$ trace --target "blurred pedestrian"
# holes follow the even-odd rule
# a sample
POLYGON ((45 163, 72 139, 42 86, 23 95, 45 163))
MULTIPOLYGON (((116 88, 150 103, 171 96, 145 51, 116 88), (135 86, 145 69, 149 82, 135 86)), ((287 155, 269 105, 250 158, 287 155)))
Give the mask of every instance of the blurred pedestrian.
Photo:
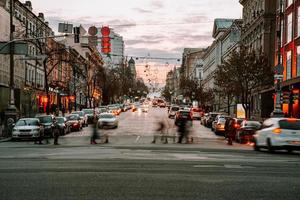
POLYGON ((66 111, 64 106, 63 104, 61 108, 62 114, 63 118, 65 115, 65 111, 66 111))
POLYGON ((158 123, 158 129, 157 127, 156 132, 153 139, 152 143, 156 143, 157 138, 160 136, 161 137, 161 141, 165 144, 168 143, 168 142, 166 134, 167 130, 166 132, 166 126, 164 120, 160 120, 158 123), (157 135, 158 134, 160 135, 157 135))
POLYGON ((91 137, 90 144, 97 144, 96 139, 99 139, 99 136, 97 124, 97 118, 95 113, 94 111, 93 124, 93 129, 91 137))
POLYGON ((54 145, 58 145, 58 139, 60 135, 60 130, 59 125, 55 117, 53 120, 53 133, 54 141, 54 145))
POLYGON ((186 119, 183 119, 179 121, 178 126, 178 132, 179 136, 177 144, 178 143, 182 143, 183 139, 185 139, 187 144, 188 142, 189 144, 189 129, 191 125, 191 121, 186 119))

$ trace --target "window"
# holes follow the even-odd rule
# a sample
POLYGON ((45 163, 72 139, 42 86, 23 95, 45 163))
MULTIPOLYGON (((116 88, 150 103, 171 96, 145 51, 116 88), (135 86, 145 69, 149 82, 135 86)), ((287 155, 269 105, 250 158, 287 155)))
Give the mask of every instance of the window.
POLYGON ((300 76, 300 46, 297 46, 297 76, 300 76))
POLYGON ((292 40, 293 34, 293 28, 292 17, 292 13, 290 13, 287 18, 287 42, 290 42, 292 40))
POLYGON ((297 35, 299 38, 300 34, 300 5, 297 9, 297 35))
POLYGON ((291 75, 292 61, 292 54, 290 50, 288 53, 287 51, 287 56, 286 71, 286 77, 287 81, 289 79, 291 79, 291 75))

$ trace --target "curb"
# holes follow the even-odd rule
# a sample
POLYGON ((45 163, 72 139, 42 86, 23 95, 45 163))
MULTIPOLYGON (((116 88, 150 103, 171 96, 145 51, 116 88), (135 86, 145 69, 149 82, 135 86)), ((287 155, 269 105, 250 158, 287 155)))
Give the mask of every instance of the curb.
POLYGON ((10 137, 8 138, 6 138, 0 139, 0 144, 2 142, 6 142, 11 140, 13 138, 10 137))

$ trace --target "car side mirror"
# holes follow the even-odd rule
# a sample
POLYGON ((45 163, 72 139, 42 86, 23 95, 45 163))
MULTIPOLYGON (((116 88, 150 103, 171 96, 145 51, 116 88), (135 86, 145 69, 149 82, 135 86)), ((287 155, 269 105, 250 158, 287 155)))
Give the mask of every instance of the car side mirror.
POLYGON ((13 122, 12 127, 15 127, 15 123, 14 124, 13 122))

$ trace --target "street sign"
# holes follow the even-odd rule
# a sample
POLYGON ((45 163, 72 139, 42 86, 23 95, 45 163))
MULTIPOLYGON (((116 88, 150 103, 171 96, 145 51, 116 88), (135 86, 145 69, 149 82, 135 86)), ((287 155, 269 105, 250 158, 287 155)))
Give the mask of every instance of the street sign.
MULTIPOLYGON (((27 55, 28 53, 28 44, 23 42, 14 42, 14 54, 17 55, 27 55)), ((10 44, 7 43, 9 42, 0 42, 0 54, 10 54, 10 44)))
POLYGON ((73 28, 73 24, 63 23, 59 23, 58 30, 58 32, 63 33, 67 33, 72 34, 73 28))

